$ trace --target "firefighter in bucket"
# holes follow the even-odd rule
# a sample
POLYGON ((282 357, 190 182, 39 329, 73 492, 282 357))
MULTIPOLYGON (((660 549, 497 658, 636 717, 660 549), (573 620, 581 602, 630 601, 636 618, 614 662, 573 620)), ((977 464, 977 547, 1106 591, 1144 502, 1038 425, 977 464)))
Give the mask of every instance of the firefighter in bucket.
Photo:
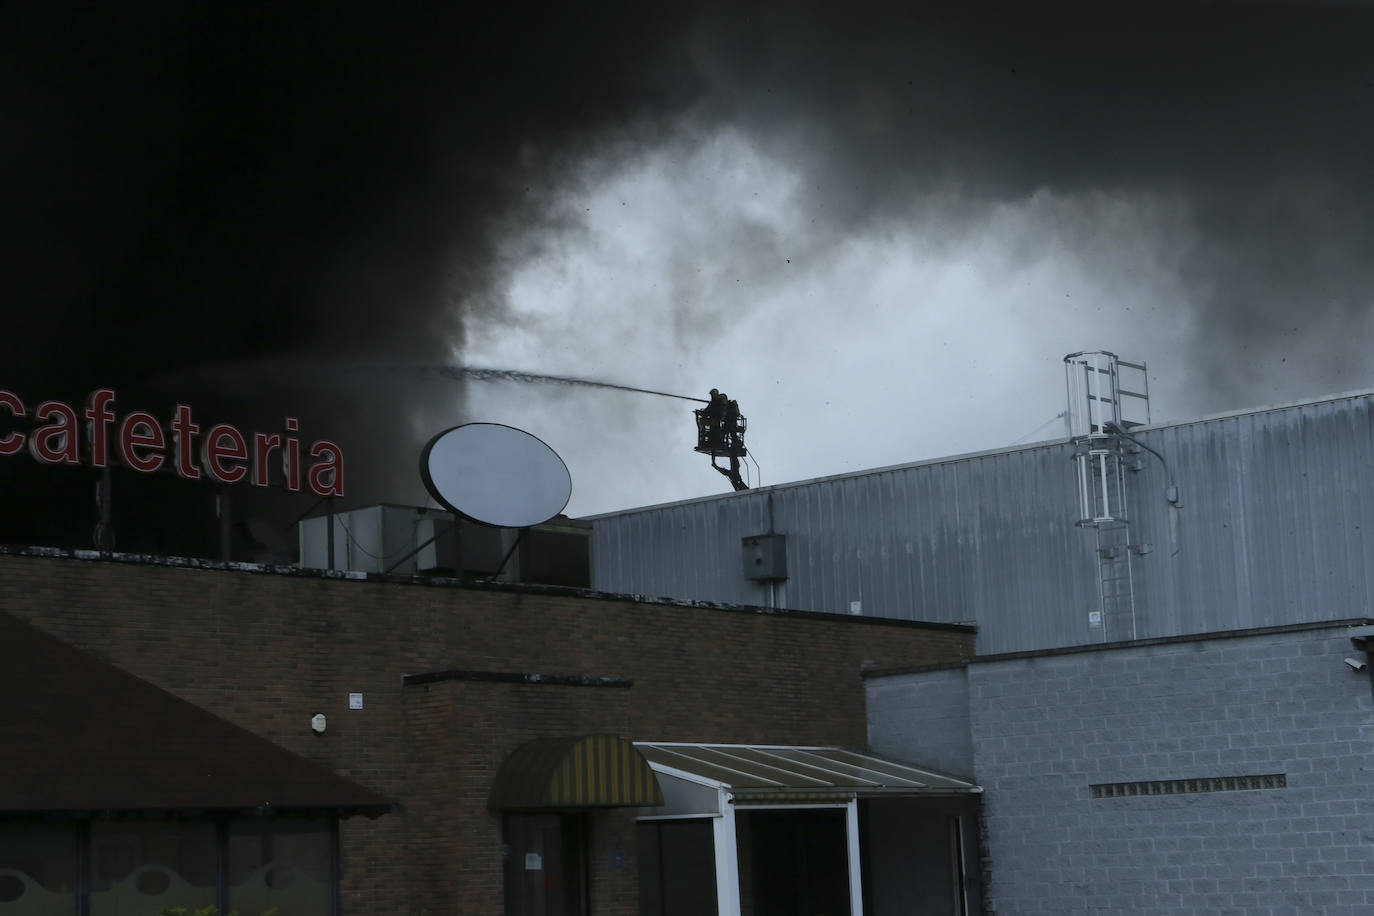
POLYGON ((694 411, 697 425, 698 439, 695 451, 712 456, 712 468, 729 478, 735 491, 749 489, 740 476, 740 459, 748 453, 744 445, 744 433, 748 423, 740 413, 738 403, 719 390, 712 388, 707 406, 694 411), (729 468, 722 467, 716 464, 716 458, 729 458, 729 468))

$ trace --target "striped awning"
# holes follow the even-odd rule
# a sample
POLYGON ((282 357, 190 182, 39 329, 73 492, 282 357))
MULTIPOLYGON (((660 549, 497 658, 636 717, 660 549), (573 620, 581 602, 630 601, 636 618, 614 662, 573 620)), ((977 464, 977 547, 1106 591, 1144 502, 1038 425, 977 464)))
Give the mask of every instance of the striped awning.
POLYGON ((664 800, 656 778, 648 763, 632 743, 615 735, 590 735, 567 738, 536 739, 519 747, 508 756, 498 771, 489 796, 488 808, 495 810, 552 810, 597 807, 641 807, 662 805, 664 800))

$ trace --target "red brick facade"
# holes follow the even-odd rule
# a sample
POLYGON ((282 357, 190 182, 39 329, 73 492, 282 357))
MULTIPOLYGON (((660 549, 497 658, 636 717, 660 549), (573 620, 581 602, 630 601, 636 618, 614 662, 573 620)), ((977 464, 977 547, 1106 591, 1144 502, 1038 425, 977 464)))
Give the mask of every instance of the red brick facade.
MULTIPOLYGON (((10 553, 0 554, 0 608, 90 652, 400 802, 403 811, 371 821, 355 817, 342 823, 342 911, 347 916, 425 911, 432 916, 502 912, 501 818, 485 808, 496 767, 515 748, 531 738, 609 732, 634 740, 862 746, 866 742, 862 669, 950 662, 973 654, 971 628, 832 616, 643 602, 557 589, 477 587, 378 579, 356 580, 314 574, 10 553), (454 680, 404 687, 404 675, 446 670, 629 678, 629 687, 454 680), (328 716, 327 732, 313 735, 309 719, 317 712, 328 716), (349 693, 363 694, 363 709, 348 709, 349 693)), ((592 900, 598 915, 637 912, 634 813, 613 810, 592 815, 592 900)))

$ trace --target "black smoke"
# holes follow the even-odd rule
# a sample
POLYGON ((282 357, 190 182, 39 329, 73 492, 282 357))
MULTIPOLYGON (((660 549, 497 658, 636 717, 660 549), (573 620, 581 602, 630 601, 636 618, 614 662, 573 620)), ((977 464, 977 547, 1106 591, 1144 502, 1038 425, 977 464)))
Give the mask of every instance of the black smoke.
POLYGON ((701 20, 696 45, 716 118, 752 125, 781 156, 805 163, 815 205, 842 234, 863 223, 903 218, 913 199, 950 194, 966 207, 943 214, 950 232, 981 205, 1026 199, 1038 191, 1168 195, 1186 205, 1200 241, 1180 266, 1191 306, 1175 317, 1188 321, 1199 411, 1251 406, 1268 373, 1307 373, 1308 394, 1369 385, 1372 368, 1359 329, 1374 301, 1374 55, 1374 9, 1367 4, 1097 3, 933 6, 921 3, 883 13, 837 5, 773 10, 742 27, 726 12, 701 20), (1298 367, 1282 363, 1316 339, 1327 356, 1298 367))
MULTIPOLYGON (((483 301, 495 266, 492 228, 503 220, 537 219, 527 177, 601 126, 674 105, 680 73, 661 55, 663 20, 627 9, 596 16, 584 9, 477 12, 462 4, 39 4, 7 11, 0 33, 0 90, 6 102, 7 136, 0 159, 5 178, 3 387, 32 404, 49 397, 77 404, 96 386, 116 387, 121 412, 138 407, 166 417, 177 400, 194 403, 203 422, 234 422, 244 429, 281 429, 284 414, 299 415, 303 437, 337 438, 349 455, 348 504, 421 498, 415 456, 427 435, 461 420, 462 384, 350 369, 364 363, 444 365, 461 345, 466 316, 483 301)), ((0 465, 5 501, 0 540, 90 546, 91 476, 70 470, 42 471, 20 455, 0 465)), ((121 549, 217 553, 210 489, 177 481, 153 482, 120 472, 114 483, 121 549)), ((241 486, 235 494, 287 521, 310 501, 251 493, 241 486)))
MULTIPOLYGON (((2 389, 75 401, 100 384, 120 388, 122 405, 166 413, 173 400, 193 401, 205 417, 263 429, 293 411, 306 434, 340 439, 350 457, 350 503, 418 498, 413 459, 426 434, 461 420, 462 383, 345 369, 360 364, 442 366, 463 345, 465 325, 499 314, 505 237, 549 218, 548 202, 586 154, 629 157, 674 125, 736 126, 804 173, 813 210, 836 237, 909 214, 912 201, 939 194, 950 233, 979 208, 1042 191, 1156 193, 1184 200, 1200 241, 1180 266, 1190 297, 1188 341, 1205 410, 1244 406, 1262 371, 1307 372, 1325 388, 1365 386, 1370 363, 1354 330, 1369 317, 1374 256, 1374 16, 1366 5, 1256 4, 621 4, 474 10, 462 4, 134 4, 80 7, 50 4, 8 11, 0 35, 0 86, 7 114, 3 250, 6 294, 2 389), (1302 367, 1278 368, 1297 339, 1325 354, 1302 367)), ((0 463, 6 503, 0 539, 86 544, 90 479, 9 458, 0 463)), ((121 546, 170 552, 214 552, 182 527, 130 517, 121 546)), ((207 501, 208 490, 173 481, 144 514, 165 521, 164 500, 207 501)))

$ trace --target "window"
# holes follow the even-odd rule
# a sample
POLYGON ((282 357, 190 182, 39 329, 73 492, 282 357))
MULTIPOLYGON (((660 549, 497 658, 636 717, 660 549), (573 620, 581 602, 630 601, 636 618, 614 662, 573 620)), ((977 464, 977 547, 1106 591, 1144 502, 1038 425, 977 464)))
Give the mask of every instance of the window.
POLYGON ((199 909, 216 904, 216 834, 214 821, 202 820, 170 821, 119 820, 93 822, 90 826, 90 916, 146 916, 167 908, 199 909))
POLYGON ((714 916, 718 911, 713 820, 704 818, 641 821, 638 825, 640 916, 714 916))
POLYGON ((332 895, 331 862, 332 845, 329 821, 322 819, 235 819, 229 825, 228 879, 228 910, 241 916, 258 916, 274 908, 283 916, 329 916, 332 895))
POLYGON ((75 907, 77 884, 76 832, 71 824, 33 823, 20 822, 0 824, 0 916, 72 916, 75 907))
POLYGON ((0 916, 150 916, 166 908, 184 908, 191 912, 210 906, 242 916, 258 916, 273 908, 282 916, 333 916, 337 877, 334 819, 280 817, 161 820, 131 818, 114 820, 57 822, 24 819, 0 821, 0 916))

